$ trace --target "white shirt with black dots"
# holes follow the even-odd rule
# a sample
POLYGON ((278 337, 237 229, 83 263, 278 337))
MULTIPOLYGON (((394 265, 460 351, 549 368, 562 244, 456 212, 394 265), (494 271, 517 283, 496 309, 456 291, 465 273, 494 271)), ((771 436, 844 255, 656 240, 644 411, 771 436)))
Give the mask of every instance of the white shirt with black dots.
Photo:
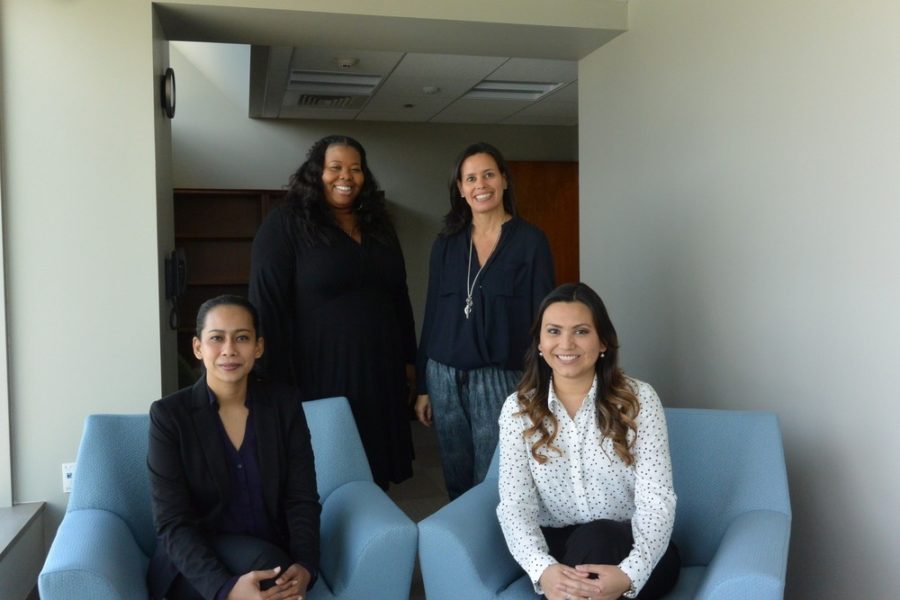
MULTIPOLYGON (((558 562, 550 555, 540 527, 560 527, 603 519, 622 521, 631 520, 634 545, 629 555, 618 565, 631 579, 638 594, 667 548, 674 522, 676 501, 673 485, 665 415, 657 394, 649 384, 628 378, 641 406, 636 420, 637 436, 632 449, 634 463, 628 467, 616 453, 611 439, 603 437, 598 427, 595 402, 596 379, 573 420, 556 396, 551 381, 547 405, 558 421, 558 431, 553 445, 561 450, 562 455, 543 447, 539 452, 550 459, 542 465, 531 456, 531 446, 539 436, 524 437, 523 431, 532 425, 530 419, 521 412, 516 393, 506 399, 499 420, 500 432, 499 493, 498 518, 510 551, 532 580, 536 593, 543 593, 538 580, 547 567, 558 562)), ((635 432, 629 431, 629 441, 635 432)))

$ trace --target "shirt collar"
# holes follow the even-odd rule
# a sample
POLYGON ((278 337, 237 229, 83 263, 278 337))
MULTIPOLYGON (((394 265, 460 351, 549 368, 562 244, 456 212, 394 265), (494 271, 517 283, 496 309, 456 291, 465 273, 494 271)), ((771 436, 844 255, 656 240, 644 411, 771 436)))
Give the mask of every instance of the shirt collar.
MULTIPOLYGON (((555 393, 555 392, 551 375, 549 386, 548 403, 548 407, 552 412, 556 412, 558 410, 565 410, 565 409, 555 393)), ((589 401, 590 406, 595 406, 595 402, 597 387, 597 376, 595 375, 590 389, 585 397, 579 410, 579 412, 584 405, 585 401, 589 401)))

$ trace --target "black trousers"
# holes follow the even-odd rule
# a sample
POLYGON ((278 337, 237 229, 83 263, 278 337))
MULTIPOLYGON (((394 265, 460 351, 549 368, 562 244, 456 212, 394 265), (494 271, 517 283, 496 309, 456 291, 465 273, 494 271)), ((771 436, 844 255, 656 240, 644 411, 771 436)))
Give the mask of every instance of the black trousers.
MULTIPOLYGON (((228 570, 237 575, 242 575, 250 571, 271 569, 281 565, 283 573, 293 562, 281 548, 269 542, 249 536, 226 534, 216 536, 213 540, 213 548, 228 570)), ((204 600, 183 575, 179 573, 173 579, 166 595, 166 600, 204 600)), ((261 582, 261 589, 267 589, 274 584, 275 578, 261 582)))
MULTIPOLYGON (((630 521, 621 522, 605 519, 582 524, 556 528, 543 527, 542 531, 548 544, 550 554, 561 563, 573 567, 580 564, 594 564, 617 565, 629 555, 634 543, 630 521)), ((653 600, 661 597, 670 591, 677 581, 681 564, 680 553, 672 541, 653 570, 649 579, 637 597, 641 600, 653 600)))

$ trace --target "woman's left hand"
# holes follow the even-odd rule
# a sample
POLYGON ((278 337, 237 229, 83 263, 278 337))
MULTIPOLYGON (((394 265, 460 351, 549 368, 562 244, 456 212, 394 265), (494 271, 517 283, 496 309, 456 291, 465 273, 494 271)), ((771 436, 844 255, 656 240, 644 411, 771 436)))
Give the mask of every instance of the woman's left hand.
MULTIPOLYGON (((604 565, 586 564, 575 566, 576 571, 586 576, 596 575, 596 579, 589 579, 590 583, 594 584, 600 591, 599 595, 591 592, 590 600, 617 600, 631 588, 632 583, 628 575, 615 565, 604 565)), ((572 589, 566 589, 566 583, 562 583, 560 588, 574 597, 580 597, 583 593, 581 586, 569 584, 572 589)))
POLYGON ((275 580, 276 586, 284 590, 290 590, 291 595, 296 594, 301 598, 305 598, 307 589, 311 578, 309 571, 305 568, 294 562, 275 580))

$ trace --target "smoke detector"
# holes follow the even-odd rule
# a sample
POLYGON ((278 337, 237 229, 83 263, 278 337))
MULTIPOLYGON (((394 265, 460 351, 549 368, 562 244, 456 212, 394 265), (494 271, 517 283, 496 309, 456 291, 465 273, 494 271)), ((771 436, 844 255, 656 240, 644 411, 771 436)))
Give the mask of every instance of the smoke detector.
POLYGON ((337 57, 333 59, 337 65, 342 69, 349 69, 358 64, 359 59, 354 57, 347 57, 343 58, 337 57))

